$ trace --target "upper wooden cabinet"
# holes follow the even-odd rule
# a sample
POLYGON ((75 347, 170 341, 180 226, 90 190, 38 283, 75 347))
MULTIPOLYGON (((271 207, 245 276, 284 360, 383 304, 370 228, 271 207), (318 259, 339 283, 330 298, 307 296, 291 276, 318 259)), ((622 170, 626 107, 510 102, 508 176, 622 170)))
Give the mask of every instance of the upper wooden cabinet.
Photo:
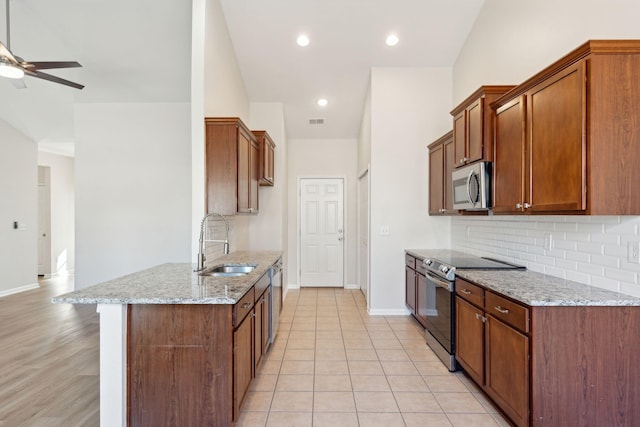
POLYGON ((259 145, 254 135, 239 118, 205 118, 206 146, 206 200, 207 212, 216 212, 227 215, 232 215, 236 213, 258 213, 258 203, 259 145))
POLYGON ((452 186, 453 154, 454 149, 453 138, 453 131, 450 131, 428 146, 429 152, 429 214, 434 215, 453 214, 458 212, 453 210, 452 186))
POLYGON ((493 111, 488 105, 513 88, 515 86, 482 86, 450 112, 453 117, 453 166, 458 167, 481 160, 491 161, 493 153, 493 111))
POLYGON ((589 41, 520 85, 491 105, 495 110, 494 213, 569 213, 599 215, 640 215, 640 200, 635 193, 635 185, 640 179, 640 109, 632 107, 640 101, 640 87, 637 83, 640 70, 640 41, 625 40, 589 41))
POLYGON ((255 131, 254 129, 253 133, 258 141, 260 153, 259 170, 259 184, 262 186, 274 186, 274 163, 275 145, 269 134, 265 131, 255 131))

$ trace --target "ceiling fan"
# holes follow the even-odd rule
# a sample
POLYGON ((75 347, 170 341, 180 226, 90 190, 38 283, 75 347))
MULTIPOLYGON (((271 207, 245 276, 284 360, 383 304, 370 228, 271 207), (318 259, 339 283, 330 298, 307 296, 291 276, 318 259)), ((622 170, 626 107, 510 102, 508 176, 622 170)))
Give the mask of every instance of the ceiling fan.
POLYGON ((19 57, 12 54, 10 47, 10 0, 6 0, 6 12, 7 44, 6 46, 0 42, 0 76, 11 78, 15 88, 25 88, 26 86, 22 78, 25 75, 50 81, 79 89, 84 89, 83 85, 42 72, 39 70, 48 69, 56 69, 82 67, 79 63, 74 61, 56 62, 40 62, 26 61, 19 57))

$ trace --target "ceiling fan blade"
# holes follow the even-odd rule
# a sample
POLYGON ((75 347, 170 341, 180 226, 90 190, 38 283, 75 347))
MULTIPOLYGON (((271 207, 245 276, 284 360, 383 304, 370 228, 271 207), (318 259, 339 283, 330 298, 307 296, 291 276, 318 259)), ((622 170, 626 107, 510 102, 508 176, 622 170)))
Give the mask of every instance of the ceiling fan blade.
POLYGON ((25 89, 26 87, 26 85, 23 79, 8 79, 16 89, 25 89))
POLYGON ((25 61, 25 62, 20 64, 26 68, 35 68, 35 70, 50 69, 67 68, 71 68, 82 67, 82 65, 77 62, 73 61, 68 61, 46 62, 30 62, 25 61))
POLYGON ((28 70, 30 69, 25 69, 25 74, 42 79, 54 82, 68 86, 73 87, 80 90, 84 88, 84 85, 79 84, 68 80, 64 79, 48 74, 36 71, 28 70))

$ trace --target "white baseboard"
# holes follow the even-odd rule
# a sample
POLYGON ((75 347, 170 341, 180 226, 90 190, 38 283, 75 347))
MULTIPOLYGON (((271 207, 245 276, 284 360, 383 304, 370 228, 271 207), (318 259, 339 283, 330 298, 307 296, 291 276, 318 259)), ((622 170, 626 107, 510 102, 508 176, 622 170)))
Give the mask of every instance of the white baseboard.
MULTIPOLYGON (((345 286, 344 284, 344 289, 354 290, 355 289, 360 289, 358 285, 356 284, 346 284, 345 286)), ((298 284, 289 284, 287 288, 288 289, 300 289, 300 285, 298 284)), ((330 288, 332 287, 328 287, 326 288, 330 288)))
POLYGON ((359 289, 361 288, 357 285, 359 284, 346 284, 345 286, 344 284, 344 289, 355 290, 359 289))
POLYGON ((405 316, 410 315, 410 311, 407 309, 368 309, 368 314, 371 315, 376 316, 380 315, 387 316, 405 316))
POLYGON ((287 287, 288 290, 295 289, 300 289, 300 288, 299 284, 288 284, 287 287))
POLYGON ((0 297, 2 297, 22 292, 38 288, 39 284, 37 282, 32 284, 26 285, 20 287, 14 288, 8 290, 0 291, 0 297))

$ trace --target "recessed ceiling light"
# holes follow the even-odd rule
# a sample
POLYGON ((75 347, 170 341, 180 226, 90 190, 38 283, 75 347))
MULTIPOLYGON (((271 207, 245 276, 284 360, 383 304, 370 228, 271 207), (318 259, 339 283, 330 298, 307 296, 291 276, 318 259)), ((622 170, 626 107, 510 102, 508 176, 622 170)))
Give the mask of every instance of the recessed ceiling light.
POLYGON ((305 35, 303 34, 299 36, 298 37, 296 41, 298 45, 304 47, 309 45, 310 43, 310 39, 305 35))
POLYGON ((395 34, 391 34, 387 36, 386 41, 386 45, 389 46, 394 46, 398 44, 399 43, 399 39, 397 35, 395 34))
POLYGON ((317 105, 321 107, 324 107, 328 105, 328 100, 324 98, 321 98, 317 100, 317 105))

